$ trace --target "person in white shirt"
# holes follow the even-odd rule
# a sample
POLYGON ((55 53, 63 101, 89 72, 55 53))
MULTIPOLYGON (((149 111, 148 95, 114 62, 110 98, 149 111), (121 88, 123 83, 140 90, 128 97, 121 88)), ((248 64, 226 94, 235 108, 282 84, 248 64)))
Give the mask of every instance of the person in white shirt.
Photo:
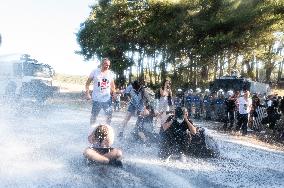
POLYGON ((247 134, 248 120, 249 116, 252 106, 252 100, 253 99, 249 98, 250 94, 250 92, 246 90, 244 91, 243 92, 243 96, 239 97, 237 101, 238 110, 239 112, 238 121, 236 129, 238 131, 241 127, 242 129, 242 134, 245 135, 247 134))
POLYGON ((114 76, 113 72, 109 70, 110 64, 111 63, 109 59, 105 57, 102 61, 101 67, 98 68, 92 71, 89 76, 88 80, 87 80, 85 85, 86 95, 86 99, 88 100, 92 99, 93 104, 92 107, 90 122, 91 125, 95 123, 98 115, 101 109, 103 109, 106 115, 106 123, 109 124, 111 123, 112 113, 112 95, 115 94, 115 89, 114 76), (89 87, 92 81, 93 81, 93 86, 92 97, 90 93, 89 87))

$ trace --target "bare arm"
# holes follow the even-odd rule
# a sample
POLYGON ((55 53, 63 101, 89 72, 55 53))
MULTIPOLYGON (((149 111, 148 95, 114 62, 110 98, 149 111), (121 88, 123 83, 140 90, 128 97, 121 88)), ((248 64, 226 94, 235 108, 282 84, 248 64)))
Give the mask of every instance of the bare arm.
POLYGON ((172 96, 172 91, 173 90, 169 89, 169 96, 172 96))
POLYGON ((84 151, 84 156, 91 160, 93 160, 104 164, 108 164, 110 160, 108 159, 110 158, 104 157, 106 156, 100 154, 96 151, 92 149, 88 148, 84 151))
POLYGON ((92 99, 91 98, 89 87, 93 79, 94 78, 89 77, 86 82, 85 85, 85 89, 86 93, 85 93, 87 101, 88 100, 92 99))
POLYGON ((163 97, 165 96, 164 91, 161 86, 160 91, 160 96, 163 97))
POLYGON ((111 90, 111 94, 115 94, 116 93, 116 89, 115 84, 113 79, 110 84, 111 90))
POLYGON ((185 118, 185 122, 186 122, 191 133, 191 134, 195 135, 196 133, 196 128, 192 123, 191 124, 187 118, 185 118))
POLYGON ((170 129, 171 124, 172 126, 173 120, 172 118, 169 122, 166 122, 163 124, 162 125, 164 131, 168 129, 169 127, 170 129))

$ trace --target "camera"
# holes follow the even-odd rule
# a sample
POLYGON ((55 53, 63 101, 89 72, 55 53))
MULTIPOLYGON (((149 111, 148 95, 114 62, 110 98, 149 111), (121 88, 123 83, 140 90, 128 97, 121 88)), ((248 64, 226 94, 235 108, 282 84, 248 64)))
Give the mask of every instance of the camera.
POLYGON ((177 107, 175 111, 175 117, 178 119, 183 119, 184 114, 182 108, 181 107, 177 107))

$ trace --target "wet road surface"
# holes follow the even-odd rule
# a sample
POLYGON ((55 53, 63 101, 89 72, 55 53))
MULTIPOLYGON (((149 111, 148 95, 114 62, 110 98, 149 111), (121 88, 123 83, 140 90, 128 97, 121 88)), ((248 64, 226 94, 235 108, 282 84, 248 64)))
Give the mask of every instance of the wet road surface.
MULTIPOLYGON (((189 157, 186 163, 174 160, 167 162, 159 160, 157 156, 158 147, 154 144, 149 147, 133 142, 130 138, 130 131, 134 126, 135 118, 131 119, 127 128, 129 138, 121 141, 116 138, 114 146, 120 148, 124 151, 123 168, 102 165, 94 166, 87 166, 81 152, 88 146, 87 136, 91 129, 89 125, 90 105, 69 105, 65 103, 51 103, 44 106, 37 106, 31 102, 14 106, 0 103, 0 187, 19 187, 23 188, 34 187, 118 187, 213 187, 284 187, 284 152, 270 147, 257 141, 252 142, 250 138, 231 136, 211 130, 209 122, 194 122, 199 126, 207 127, 206 131, 216 140, 219 145, 221 154, 218 158, 201 159, 189 157)), ((125 114, 121 112, 114 112, 112 125, 117 133, 125 114)), ((98 122, 104 120, 99 118, 98 122)))

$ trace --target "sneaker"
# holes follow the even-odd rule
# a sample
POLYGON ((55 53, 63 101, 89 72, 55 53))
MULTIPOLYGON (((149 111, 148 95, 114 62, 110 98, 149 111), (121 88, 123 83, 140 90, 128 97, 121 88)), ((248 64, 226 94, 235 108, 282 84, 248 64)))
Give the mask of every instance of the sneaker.
POLYGON ((248 127, 247 130, 248 132, 252 132, 253 130, 252 129, 248 127))

